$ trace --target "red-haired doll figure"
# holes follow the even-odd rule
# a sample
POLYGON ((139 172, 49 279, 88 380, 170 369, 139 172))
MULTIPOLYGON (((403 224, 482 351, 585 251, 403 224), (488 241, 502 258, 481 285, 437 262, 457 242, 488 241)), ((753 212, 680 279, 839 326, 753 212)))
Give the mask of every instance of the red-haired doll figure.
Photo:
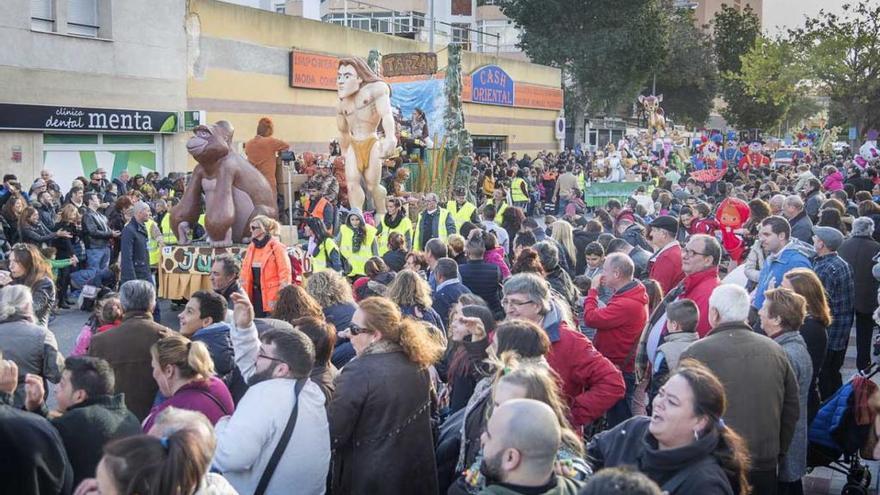
POLYGON ((720 225, 720 229, 722 233, 722 244, 724 248, 729 254, 732 260, 739 264, 742 260, 745 250, 745 246, 743 237, 735 232, 745 224, 749 217, 750 211, 747 203, 737 198, 726 198, 719 206, 716 212, 716 219, 720 225))

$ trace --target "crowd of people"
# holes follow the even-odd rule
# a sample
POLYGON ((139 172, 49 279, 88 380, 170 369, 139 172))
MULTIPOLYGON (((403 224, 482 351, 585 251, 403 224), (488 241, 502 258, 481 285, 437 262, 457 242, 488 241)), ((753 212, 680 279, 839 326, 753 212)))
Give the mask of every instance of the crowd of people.
POLYGON ((632 197, 609 200, 602 208, 587 208, 582 197, 594 157, 568 152, 477 159, 473 188, 454 188, 445 202, 435 193, 411 194, 397 180, 382 218, 349 206, 328 160, 318 160, 301 200, 304 268, 293 265, 275 219, 257 215, 250 223, 251 240, 241 256, 217 255, 210 269, 211 289, 190 294, 173 329, 159 324, 155 271, 159 247, 176 243, 167 215, 186 178, 119 177, 109 182, 101 169, 63 193, 47 170, 26 190, 9 174, 0 192, 7 272, 0 272, 0 467, 5 493, 145 494, 386 494, 799 494, 808 464, 808 429, 824 403, 841 388, 845 352, 855 327, 859 370, 869 369, 878 302, 880 219, 877 171, 827 156, 783 169, 757 168, 706 184, 673 171, 650 171, 632 197), (63 356, 49 323, 76 293, 95 302, 70 355, 63 356), (747 201, 750 219, 735 233, 745 242, 741 258, 725 249, 714 213, 727 197, 747 201), (48 382, 55 384, 54 411, 47 404, 48 382), (840 171, 848 173, 844 181, 821 180, 840 171))

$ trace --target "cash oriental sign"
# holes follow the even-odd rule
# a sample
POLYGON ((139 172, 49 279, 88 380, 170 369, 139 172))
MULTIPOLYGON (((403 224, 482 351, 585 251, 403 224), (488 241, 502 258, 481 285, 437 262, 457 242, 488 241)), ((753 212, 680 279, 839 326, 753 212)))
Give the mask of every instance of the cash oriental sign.
MULTIPOLYGON (((467 103, 551 110, 560 110, 563 106, 563 93, 561 88, 517 82, 512 79, 507 72, 497 65, 488 65, 477 69, 469 75, 462 75, 462 100, 467 103)), ((290 53, 289 86, 293 88, 328 90, 336 91, 336 74, 339 57, 324 54, 295 50, 290 53)), ((410 82, 432 78, 443 78, 443 72, 432 74, 427 73, 436 60, 431 54, 405 53, 407 54, 389 54, 382 58, 385 69, 391 69, 394 75, 384 78, 389 82, 410 82), (420 71, 422 75, 412 74, 420 71)))
POLYGON ((174 112, 116 109, 106 109, 63 106, 24 105, 0 103, 0 129, 71 131, 92 132, 176 133, 178 129, 178 114, 174 112))

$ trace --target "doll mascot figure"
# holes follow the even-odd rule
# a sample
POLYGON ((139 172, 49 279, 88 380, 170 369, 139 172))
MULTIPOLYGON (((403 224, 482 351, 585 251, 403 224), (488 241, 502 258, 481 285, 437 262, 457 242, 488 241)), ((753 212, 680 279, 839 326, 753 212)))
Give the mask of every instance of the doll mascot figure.
POLYGON ((722 157, 727 164, 738 164, 743 155, 740 151, 740 149, 736 133, 730 130, 727 135, 727 141, 723 151, 722 157))
POLYGON ((728 197, 721 202, 716 212, 716 219, 721 226, 722 242, 723 247, 729 254, 732 260, 740 264, 745 253, 745 246, 743 238, 737 231, 745 224, 749 217, 750 211, 747 203, 737 198, 728 197))
POLYGON ((704 136, 701 143, 697 148, 697 154, 694 155, 693 160, 694 166, 696 170, 711 169, 719 169, 724 168, 723 163, 719 156, 719 151, 717 143, 704 136))
POLYGON ((751 170, 754 169, 769 165, 770 161, 762 152, 763 150, 763 143, 760 141, 753 141, 749 144, 748 153, 739 160, 738 167, 740 171, 746 174, 751 170))
POLYGON ((854 158, 854 162, 862 169, 870 165, 875 165, 880 159, 880 150, 878 150, 877 142, 878 132, 876 129, 872 129, 867 132, 867 138, 864 144, 859 148, 859 152, 854 158))

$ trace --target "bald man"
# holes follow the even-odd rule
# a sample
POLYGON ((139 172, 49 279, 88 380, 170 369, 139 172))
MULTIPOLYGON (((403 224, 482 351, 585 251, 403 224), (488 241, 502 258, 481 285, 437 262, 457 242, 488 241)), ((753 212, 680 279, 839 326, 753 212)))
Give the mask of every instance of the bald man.
POLYGON ((579 482, 554 475, 554 465, 561 442, 561 433, 558 420, 553 410, 544 403, 529 399, 514 399, 505 402, 495 409, 482 436, 483 458, 480 470, 486 476, 486 486, 479 494, 522 494, 575 495, 581 486, 579 482))

